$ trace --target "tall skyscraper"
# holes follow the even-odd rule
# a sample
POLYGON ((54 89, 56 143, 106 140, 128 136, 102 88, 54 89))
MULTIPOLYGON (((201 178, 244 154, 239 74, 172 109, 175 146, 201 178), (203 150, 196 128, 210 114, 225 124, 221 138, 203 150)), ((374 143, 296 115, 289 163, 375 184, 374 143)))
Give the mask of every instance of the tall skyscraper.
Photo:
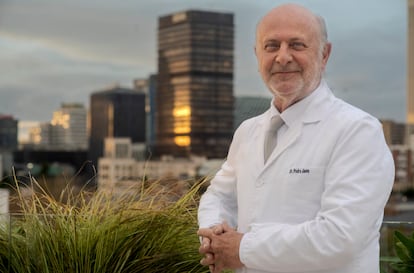
POLYGON ((157 154, 167 154, 175 156, 184 157, 191 155, 199 155, 211 158, 222 158, 226 156, 233 132, 233 63, 234 33, 233 14, 193 10, 189 10, 160 17, 158 27, 158 71, 156 100, 157 108, 156 124, 157 140, 157 154))
POLYGON ((103 155, 105 137, 129 137, 133 143, 145 142, 146 129, 145 100, 145 94, 141 92, 132 89, 122 88, 117 85, 106 90, 93 93, 90 100, 90 131, 89 154, 89 158, 95 166, 97 166, 97 159, 103 155))
POLYGON ((412 127, 414 124, 414 0, 407 0, 408 6, 408 26, 407 49, 407 124, 412 127))

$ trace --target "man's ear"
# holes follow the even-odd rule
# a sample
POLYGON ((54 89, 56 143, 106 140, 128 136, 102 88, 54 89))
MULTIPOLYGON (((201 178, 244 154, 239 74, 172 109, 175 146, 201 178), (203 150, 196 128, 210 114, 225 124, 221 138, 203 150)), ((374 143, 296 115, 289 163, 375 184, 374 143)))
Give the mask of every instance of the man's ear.
POLYGON ((324 46, 322 54, 323 62, 323 63, 325 67, 327 63, 331 52, 332 46, 332 44, 328 42, 324 45, 324 46))

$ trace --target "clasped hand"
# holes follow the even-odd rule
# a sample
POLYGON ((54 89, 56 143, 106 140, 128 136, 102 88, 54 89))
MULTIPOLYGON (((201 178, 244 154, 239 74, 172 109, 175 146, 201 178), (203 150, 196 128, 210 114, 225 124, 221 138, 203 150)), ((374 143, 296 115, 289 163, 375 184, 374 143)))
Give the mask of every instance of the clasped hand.
POLYGON ((240 244, 243 234, 238 232, 234 229, 224 222, 225 223, 209 228, 205 228, 199 229, 197 234, 202 237, 201 245, 199 249, 200 254, 204 254, 204 258, 200 262, 202 265, 209 266, 210 272, 214 273, 218 273, 225 269, 235 269, 243 267, 242 263, 239 256, 239 250, 240 244))

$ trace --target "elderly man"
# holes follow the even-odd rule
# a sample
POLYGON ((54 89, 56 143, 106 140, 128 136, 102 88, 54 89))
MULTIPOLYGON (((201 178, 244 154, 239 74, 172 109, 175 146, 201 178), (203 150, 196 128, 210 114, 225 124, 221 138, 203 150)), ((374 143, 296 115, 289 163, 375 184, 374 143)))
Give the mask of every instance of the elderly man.
POLYGON ((392 157, 384 140, 382 128, 377 119, 335 97, 324 80, 323 75, 331 50, 323 19, 302 6, 291 4, 285 4, 273 9, 261 19, 257 27, 255 48, 260 74, 273 96, 269 110, 261 115, 245 121, 236 131, 225 162, 212 180, 208 189, 201 199, 199 209, 199 236, 203 239, 199 250, 204 256, 201 263, 209 266, 212 272, 216 273, 228 268, 247 273, 281 272, 344 273, 379 273, 379 229, 382 223, 384 207, 391 191, 394 177, 394 166, 392 157))

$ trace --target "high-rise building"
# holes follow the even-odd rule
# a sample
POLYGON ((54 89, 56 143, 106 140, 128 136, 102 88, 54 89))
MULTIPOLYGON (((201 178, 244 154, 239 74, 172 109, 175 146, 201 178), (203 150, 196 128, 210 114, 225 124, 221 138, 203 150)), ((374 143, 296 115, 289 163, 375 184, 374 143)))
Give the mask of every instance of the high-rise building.
POLYGON ((102 91, 96 92, 91 95, 90 104, 90 131, 89 154, 89 158, 96 167, 99 156, 102 157, 104 148, 104 142, 105 138, 127 137, 131 139, 132 143, 139 143, 145 142, 146 129, 145 98, 145 93, 130 89, 114 86, 102 91))
POLYGON ((161 155, 165 154, 181 157, 196 155, 205 156, 209 158, 225 158, 233 131, 233 63, 234 33, 233 14, 204 11, 189 10, 160 17, 158 27, 158 72, 156 97, 157 111, 156 121, 157 143, 157 154, 161 155))
POLYGON ((87 110, 82 104, 78 103, 62 103, 61 108, 53 113, 53 117, 51 121, 52 129, 50 137, 51 146, 56 148, 60 150, 86 150, 88 146, 87 127, 87 110))
POLYGON ((408 26, 407 49, 407 123, 410 127, 414 127, 414 0, 407 0, 408 6, 408 26))

